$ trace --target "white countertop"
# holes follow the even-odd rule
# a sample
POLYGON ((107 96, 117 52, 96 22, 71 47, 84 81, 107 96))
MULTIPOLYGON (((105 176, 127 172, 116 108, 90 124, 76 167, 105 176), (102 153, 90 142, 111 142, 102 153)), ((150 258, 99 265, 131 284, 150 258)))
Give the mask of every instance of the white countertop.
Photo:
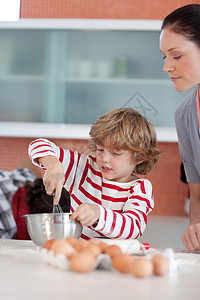
MULTIPOLYGON (((73 139, 89 139, 89 133, 91 126, 90 124, 67 124, 49 123, 13 122, 0 122, 0 136, 5 137, 41 137, 50 138, 73 139)), ((176 129, 172 127, 155 127, 158 142, 177 142, 178 140, 177 136, 176 129)))
MULTIPOLYGON (((130 275, 121 274, 117 272, 104 270, 95 270, 86 274, 80 274, 69 271, 63 271, 42 262, 38 247, 31 241, 0 240, 0 285, 1 283, 0 296, 0 300, 9 300, 13 299, 18 300, 46 300, 64 299, 75 300, 86 300, 110 299, 117 300, 128 299, 163 300, 167 299, 178 300, 194 300, 199 299, 200 254, 196 253, 191 253, 181 250, 176 250, 175 256, 178 258, 180 266, 177 273, 170 273, 162 277, 153 276, 143 279, 138 279, 130 275)), ((150 255, 161 251, 161 249, 151 249, 147 251, 150 255)))
POLYGON ((13 29, 79 29, 84 30, 82 29, 89 30, 155 30, 160 31, 162 23, 162 20, 158 20, 150 19, 151 20, 143 19, 90 19, 82 18, 84 19, 78 18, 79 19, 72 18, 66 19, 68 18, 39 18, 41 19, 33 18, 21 18, 16 22, 10 21, 0 21, 0 28, 13 29))

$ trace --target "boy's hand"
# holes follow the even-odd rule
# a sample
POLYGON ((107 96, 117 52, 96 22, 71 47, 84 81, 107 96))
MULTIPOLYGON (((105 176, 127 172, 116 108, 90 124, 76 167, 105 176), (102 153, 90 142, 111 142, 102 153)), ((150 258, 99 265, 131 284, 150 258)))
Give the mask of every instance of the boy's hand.
POLYGON ((100 210, 97 204, 81 204, 72 214, 70 217, 70 221, 76 219, 80 222, 82 226, 90 226, 92 225, 99 219, 100 215, 100 210))
POLYGON ((51 172, 47 171, 46 172, 43 178, 43 182, 45 187, 46 193, 49 195, 53 195, 54 193, 54 202, 53 204, 57 205, 59 202, 61 196, 64 180, 64 175, 61 173, 55 173, 51 174, 51 172))
POLYGON ((48 195, 52 195, 54 192, 54 203, 55 205, 59 203, 60 198, 64 181, 65 179, 63 166, 62 165, 58 159, 52 156, 48 156, 46 157, 38 159, 40 163, 47 169, 45 173, 43 178, 43 182, 45 187, 45 189, 48 195))

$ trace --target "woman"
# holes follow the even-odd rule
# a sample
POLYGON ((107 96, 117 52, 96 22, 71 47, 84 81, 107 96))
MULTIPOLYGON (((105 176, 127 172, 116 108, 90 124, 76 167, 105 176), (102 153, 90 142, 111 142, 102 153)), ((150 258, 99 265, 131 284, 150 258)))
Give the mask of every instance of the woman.
POLYGON ((172 12, 164 19, 161 30, 160 41, 160 49, 164 55, 165 62, 163 70, 169 74, 169 76, 174 84, 174 88, 178 91, 184 91, 189 89, 195 87, 179 105, 176 110, 175 117, 176 126, 180 151, 182 158, 190 190, 190 225, 181 238, 186 248, 191 251, 200 250, 200 90, 200 4, 191 4, 180 8, 172 12))

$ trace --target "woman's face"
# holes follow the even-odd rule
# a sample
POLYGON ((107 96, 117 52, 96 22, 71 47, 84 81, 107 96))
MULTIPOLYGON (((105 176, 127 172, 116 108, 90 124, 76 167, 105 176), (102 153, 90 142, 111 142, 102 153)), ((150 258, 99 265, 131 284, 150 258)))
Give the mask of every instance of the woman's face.
POLYGON ((188 40, 182 35, 174 32, 167 28, 162 31, 160 37, 160 49, 162 53, 163 51, 165 61, 163 70, 169 74, 169 76, 174 84, 174 88, 178 91, 184 91, 189 89, 198 84, 200 85, 200 48, 193 42, 188 40))

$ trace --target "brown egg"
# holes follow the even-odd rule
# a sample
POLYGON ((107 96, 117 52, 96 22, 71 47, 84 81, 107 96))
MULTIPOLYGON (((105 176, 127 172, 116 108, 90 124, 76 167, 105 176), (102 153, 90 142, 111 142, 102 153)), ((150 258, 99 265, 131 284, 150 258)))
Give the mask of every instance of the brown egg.
POLYGON ((152 275, 153 271, 153 264, 151 260, 144 257, 140 257, 135 259, 134 258, 131 269, 131 273, 136 277, 140 278, 144 278, 149 276, 152 275))
POLYGON ((97 244, 93 244, 91 243, 87 245, 81 250, 84 251, 91 253, 93 255, 94 255, 95 258, 97 258, 100 253, 101 255, 101 250, 99 246, 97 244))
POLYGON ((86 240, 78 240, 74 246, 75 250, 78 252, 82 251, 85 246, 88 245, 88 241, 86 240))
POLYGON ((80 252, 72 257, 70 261, 70 266, 73 271, 82 273, 86 273, 92 270, 95 266, 95 260, 94 255, 88 252, 82 251, 84 252, 80 252))
POLYGON ((123 253, 116 256, 112 259, 112 266, 118 271, 124 273, 130 273, 131 271, 132 265, 132 261, 133 263, 134 257, 132 255, 124 254, 123 253))
POLYGON ((162 275, 166 274, 169 270, 169 263, 168 259, 164 256, 160 254, 153 256, 152 259, 153 267, 153 271, 155 275, 162 275))
POLYGON ((105 254, 109 255, 112 259, 113 258, 118 255, 122 253, 122 252, 119 246, 115 245, 109 245, 105 250, 105 254))
POLYGON ((97 238, 93 238, 87 241, 89 242, 87 243, 92 244, 97 244, 97 245, 101 243, 101 239, 97 238))
POLYGON ((56 239, 51 239, 49 240, 48 240, 44 243, 43 248, 45 248, 49 250, 54 242, 55 240, 56 239))
POLYGON ((100 244, 97 245, 100 247, 102 253, 105 253, 106 249, 110 246, 105 242, 102 242, 101 240, 100 244))
POLYGON ((76 246, 74 245, 76 244, 78 240, 74 237, 72 236, 70 236, 66 238, 66 241, 72 245, 72 246, 76 246))
POLYGON ((56 254, 60 253, 65 254, 68 259, 70 259, 74 254, 75 256, 76 252, 73 246, 66 241, 67 240, 61 239, 59 240, 55 240, 50 249, 52 251, 56 253, 56 254))

